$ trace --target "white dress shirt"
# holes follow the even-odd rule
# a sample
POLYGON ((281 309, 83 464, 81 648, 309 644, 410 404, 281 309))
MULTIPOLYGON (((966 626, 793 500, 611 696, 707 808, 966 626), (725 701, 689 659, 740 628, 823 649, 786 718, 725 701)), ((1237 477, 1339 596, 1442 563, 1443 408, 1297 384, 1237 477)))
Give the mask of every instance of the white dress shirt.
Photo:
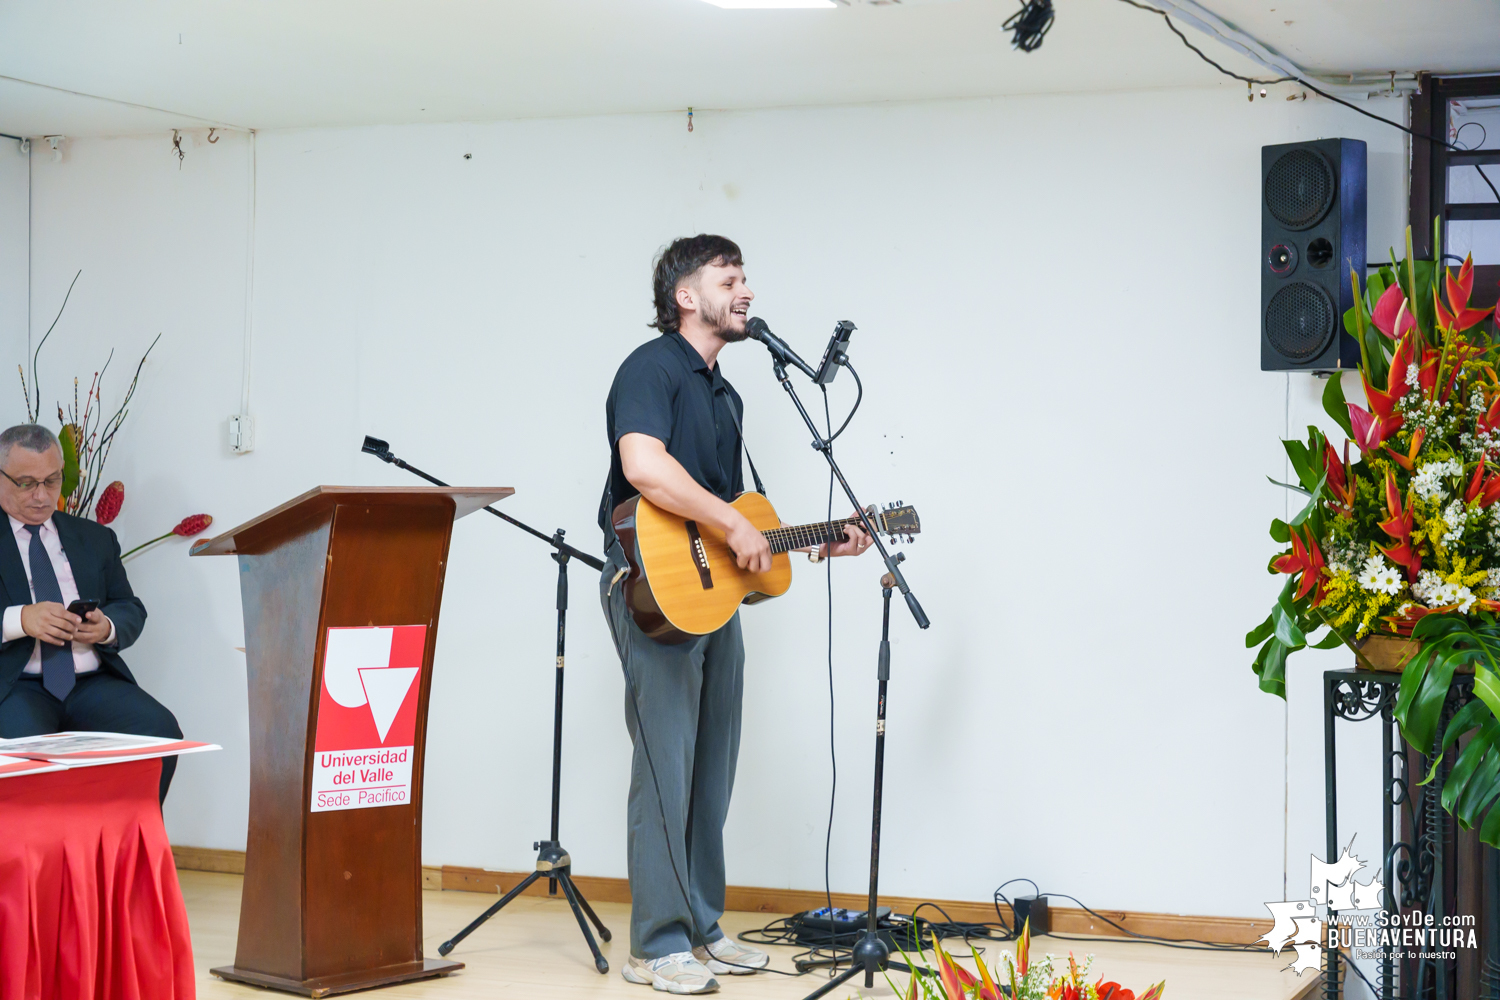
MULTIPOLYGON (((49 557, 60 588, 65 606, 80 598, 75 579, 55 525, 50 520, 41 526, 39 536, 49 557)), ((35 601, 35 594, 30 561, 31 534, 24 523, 7 515, 35 601)), ((91 673, 99 669, 100 661, 93 645, 75 641, 71 644, 76 674, 91 673)), ((5 608, 0 638, 7 642, 22 638, 26 635, 21 623, 21 604, 5 608)), ((23 673, 35 675, 41 674, 41 640, 35 640, 33 650, 23 673)), ((113 643, 116 639, 114 624, 110 620, 110 632, 105 644, 113 643)))

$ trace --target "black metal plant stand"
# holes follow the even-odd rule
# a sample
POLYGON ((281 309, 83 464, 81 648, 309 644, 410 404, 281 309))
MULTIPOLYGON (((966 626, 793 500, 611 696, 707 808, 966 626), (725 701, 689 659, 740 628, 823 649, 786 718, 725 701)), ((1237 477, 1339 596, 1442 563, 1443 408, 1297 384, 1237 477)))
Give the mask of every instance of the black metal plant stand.
MULTIPOLYGON (((560 884, 592 954, 596 968, 603 975, 610 968, 589 927, 590 922, 604 941, 611 941, 611 934, 591 907, 571 876, 571 857, 559 842, 559 826, 566 631, 568 600, 568 563, 574 558, 601 572, 604 563, 564 542, 565 531, 559 527, 551 537, 487 505, 485 510, 548 542, 555 549, 550 555, 557 565, 556 609, 557 613, 550 837, 532 844, 538 854, 534 870, 522 881, 450 939, 439 945, 439 955, 446 956, 465 938, 541 878, 548 878, 549 895, 556 896, 560 884)), ((387 442, 367 435, 362 450, 439 486, 450 485, 391 455, 387 442)))
MULTIPOLYGON (((1442 793, 1458 751, 1451 751, 1442 758, 1430 782, 1420 785, 1441 750, 1438 745, 1421 754, 1405 746, 1393 717, 1401 675, 1363 670, 1331 670, 1324 673, 1324 724, 1327 860, 1337 859, 1343 848, 1338 835, 1336 767, 1336 720, 1359 722, 1379 716, 1382 739, 1382 879, 1386 888, 1383 908, 1389 918, 1416 913, 1431 915, 1435 927, 1449 926, 1444 921, 1467 919, 1466 909, 1478 919, 1480 955, 1464 963, 1457 957, 1432 957, 1438 955, 1464 956, 1466 952, 1392 945, 1382 946, 1375 986, 1379 1000, 1500 1000, 1500 867, 1495 849, 1480 844, 1477 857, 1467 856, 1453 820, 1442 808, 1442 793), (1473 879, 1475 861, 1481 866, 1481 878, 1473 879)), ((1455 675, 1442 712, 1436 741, 1455 714, 1473 698, 1473 676, 1455 675)), ((1323 998, 1333 1000, 1343 997, 1342 952, 1324 947, 1323 998)))
MULTIPOLYGON (((883 777, 887 683, 890 675, 890 653, 889 632, 891 596, 896 584, 894 576, 888 573, 882 576, 883 618, 878 661, 878 686, 870 860, 870 877, 866 928, 853 947, 852 966, 807 996, 806 1000, 816 1000, 863 972, 865 989, 873 988, 875 973, 890 969, 911 974, 911 966, 890 959, 890 943, 879 935, 876 924, 877 914, 880 837, 882 815, 883 777)), ((904 557, 904 553, 898 553, 894 559, 898 562, 904 557)))

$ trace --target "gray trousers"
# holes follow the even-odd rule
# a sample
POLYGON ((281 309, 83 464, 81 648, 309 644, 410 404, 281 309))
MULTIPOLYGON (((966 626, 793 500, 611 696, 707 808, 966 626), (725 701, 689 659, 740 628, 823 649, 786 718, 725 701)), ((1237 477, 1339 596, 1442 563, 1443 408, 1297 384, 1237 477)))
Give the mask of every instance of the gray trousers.
POLYGON ((722 833, 731 796, 740 737, 744 652, 739 615, 715 632, 680 645, 664 645, 649 638, 636 626, 625 604, 622 581, 610 590, 610 581, 626 563, 617 541, 610 549, 600 584, 601 600, 626 677, 625 718, 634 747, 627 811, 628 874, 632 899, 631 954, 648 960, 688 950, 701 939, 711 942, 724 936, 717 924, 725 905, 725 866, 722 833), (684 901, 684 890, 691 901, 691 916, 684 901))

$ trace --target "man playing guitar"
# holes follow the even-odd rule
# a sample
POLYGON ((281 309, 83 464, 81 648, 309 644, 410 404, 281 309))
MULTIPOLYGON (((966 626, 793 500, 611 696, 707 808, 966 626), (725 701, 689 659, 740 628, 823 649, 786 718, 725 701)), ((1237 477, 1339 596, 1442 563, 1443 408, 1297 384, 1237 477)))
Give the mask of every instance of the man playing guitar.
MULTIPOLYGON (((664 510, 721 530, 741 569, 769 571, 772 557, 769 540, 728 502, 744 490, 741 466, 742 399, 724 377, 716 358, 725 345, 746 339, 747 309, 754 296, 746 284, 738 245, 720 236, 700 235, 676 240, 656 259, 653 284, 658 337, 633 351, 618 370, 606 402, 606 424, 612 451, 610 475, 599 515, 609 554, 601 579, 601 599, 627 679, 626 723, 634 745, 628 805, 628 871, 632 898, 631 955, 621 974, 629 981, 680 994, 713 992, 718 985, 712 974, 748 974, 769 964, 767 953, 732 940, 717 926, 725 905, 725 868, 722 833, 734 779, 740 732, 744 653, 739 614, 714 632, 672 645, 655 641, 640 630, 627 607, 622 580, 628 563, 610 522, 614 506, 638 494, 664 510)), ((866 532, 848 525, 843 542, 820 547, 824 556, 858 555, 871 544, 866 532)))

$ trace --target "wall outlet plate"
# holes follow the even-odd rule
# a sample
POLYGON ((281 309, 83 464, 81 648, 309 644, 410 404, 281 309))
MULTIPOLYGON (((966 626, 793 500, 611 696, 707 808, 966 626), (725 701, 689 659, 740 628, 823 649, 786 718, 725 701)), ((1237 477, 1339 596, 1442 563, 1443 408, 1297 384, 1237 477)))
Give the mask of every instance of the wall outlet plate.
POLYGON ((254 446, 253 429, 253 418, 248 414, 238 414, 232 416, 228 419, 229 439, 231 450, 236 454, 245 454, 251 452, 254 446))

